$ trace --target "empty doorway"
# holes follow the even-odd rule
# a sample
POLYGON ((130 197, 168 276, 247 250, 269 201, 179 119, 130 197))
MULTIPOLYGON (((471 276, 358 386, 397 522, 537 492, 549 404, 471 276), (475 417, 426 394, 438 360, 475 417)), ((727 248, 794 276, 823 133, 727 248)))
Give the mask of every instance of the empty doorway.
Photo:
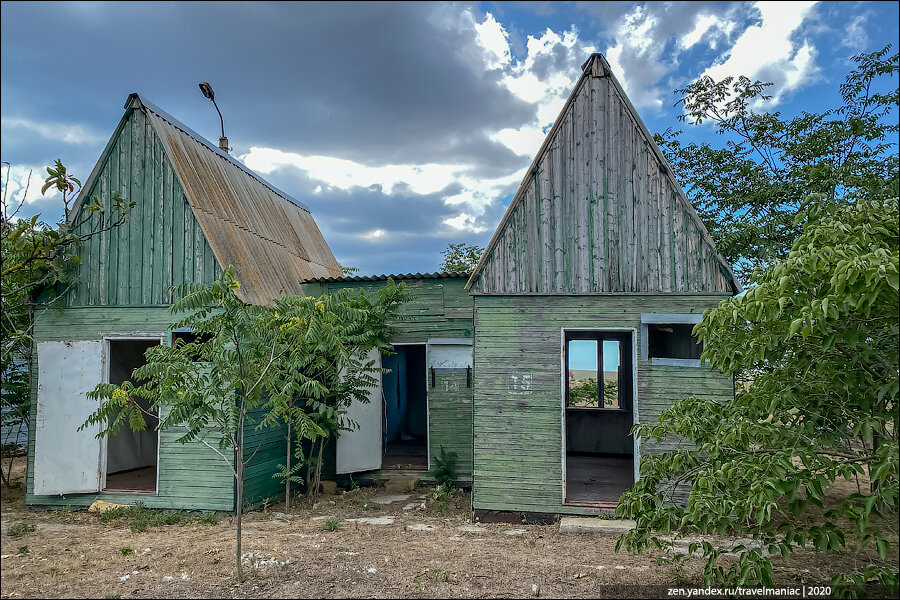
POLYGON ((395 354, 382 356, 382 366, 391 371, 382 375, 384 399, 383 410, 383 438, 382 469, 395 469, 428 470, 428 462, 426 344, 394 345, 395 354))
MULTIPOLYGON (((151 411, 150 402, 142 398, 131 397, 142 409, 148 427, 142 431, 132 431, 127 425, 123 425, 118 432, 107 439, 106 454, 105 490, 144 493, 155 493, 157 484, 158 450, 159 441, 157 428, 158 422, 158 413, 151 411)), ((132 374, 135 369, 145 364, 145 352, 150 348, 160 344, 160 339, 120 339, 108 340, 108 382, 119 386, 126 380, 138 385, 132 374)))
POLYGON ((610 506, 617 504, 620 495, 634 484, 634 442, 630 432, 633 423, 634 369, 632 332, 593 330, 589 331, 566 331, 564 335, 565 392, 564 397, 564 500, 567 505, 610 506))

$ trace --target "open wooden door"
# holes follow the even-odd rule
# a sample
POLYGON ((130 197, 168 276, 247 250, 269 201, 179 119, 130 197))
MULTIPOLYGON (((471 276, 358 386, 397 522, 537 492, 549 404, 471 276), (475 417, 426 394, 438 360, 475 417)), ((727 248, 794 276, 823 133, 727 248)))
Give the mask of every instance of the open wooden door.
POLYGON ((101 489, 101 441, 95 437, 101 429, 99 424, 77 430, 99 406, 99 401, 87 399, 86 394, 102 381, 104 364, 103 341, 78 341, 73 342, 42 342, 37 345, 39 370, 38 381, 36 421, 34 425, 35 445, 33 494, 38 495, 52 495, 95 492, 101 489))
MULTIPOLYGON (((382 461, 382 379, 378 377, 379 384, 370 389, 369 403, 354 402, 349 406, 347 417, 357 423, 360 427, 353 431, 342 431, 336 442, 336 473, 343 474, 379 469, 382 461)), ((377 368, 381 366, 381 355, 376 349, 369 354, 369 359, 375 359, 377 368)))

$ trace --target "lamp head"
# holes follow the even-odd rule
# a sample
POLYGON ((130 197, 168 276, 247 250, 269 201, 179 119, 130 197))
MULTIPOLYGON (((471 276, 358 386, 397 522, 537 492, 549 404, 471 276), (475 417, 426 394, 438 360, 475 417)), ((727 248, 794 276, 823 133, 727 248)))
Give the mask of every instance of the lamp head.
POLYGON ((215 95, 213 90, 209 83, 204 81, 199 83, 199 87, 204 96, 210 100, 214 101, 215 95))

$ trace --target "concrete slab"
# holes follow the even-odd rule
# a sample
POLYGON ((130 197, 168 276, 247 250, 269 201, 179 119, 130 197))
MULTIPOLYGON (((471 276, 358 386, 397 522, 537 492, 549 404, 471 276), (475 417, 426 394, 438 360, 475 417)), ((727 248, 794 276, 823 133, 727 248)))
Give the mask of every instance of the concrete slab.
POLYGON ((350 522, 354 522, 362 524, 377 525, 392 525, 394 522, 394 516, 383 516, 381 517, 368 517, 362 518, 348 519, 346 520, 350 522))
POLYGON ((596 533, 615 534, 619 535, 627 532, 635 527, 635 521, 631 520, 624 520, 602 519, 591 517, 563 517, 560 522, 560 527, 559 531, 562 533, 596 533))
POLYGON ((399 502, 405 502, 410 498, 410 494, 399 494, 395 495, 379 496, 371 499, 371 501, 381 505, 386 505, 399 502))
POLYGON ((501 532, 505 535, 515 536, 522 535, 526 533, 526 529, 515 528, 511 528, 513 529, 507 529, 501 532))
POLYGON ((429 532, 434 531, 438 528, 436 526, 427 524, 413 524, 406 526, 406 529, 412 531, 424 531, 429 532))
POLYGON ((457 526, 457 530, 464 532, 473 533, 483 533, 487 530, 483 527, 475 525, 470 525, 466 524, 466 525, 457 526))

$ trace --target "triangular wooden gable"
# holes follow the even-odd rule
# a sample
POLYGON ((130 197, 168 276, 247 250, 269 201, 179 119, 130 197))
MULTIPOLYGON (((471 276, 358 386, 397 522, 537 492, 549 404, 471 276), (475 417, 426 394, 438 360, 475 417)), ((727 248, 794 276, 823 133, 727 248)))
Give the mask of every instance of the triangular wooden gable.
POLYGON ((466 286, 475 294, 542 294, 738 292, 738 288, 728 263, 716 253, 714 243, 675 179, 671 169, 601 55, 595 54, 584 64, 583 73, 544 142, 466 286))

